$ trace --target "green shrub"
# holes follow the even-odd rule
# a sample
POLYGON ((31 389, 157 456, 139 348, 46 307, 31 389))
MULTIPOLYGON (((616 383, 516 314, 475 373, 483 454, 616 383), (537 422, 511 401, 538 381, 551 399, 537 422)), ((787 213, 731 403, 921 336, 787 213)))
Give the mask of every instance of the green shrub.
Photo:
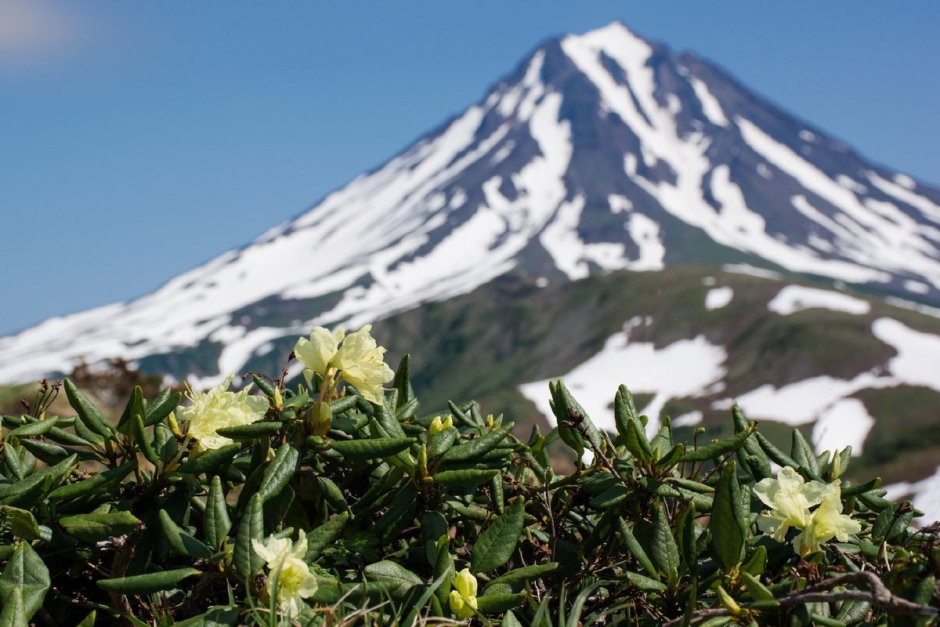
POLYGON ((916 509, 885 500, 876 480, 855 486, 843 479, 852 451, 817 455, 796 430, 788 453, 776 448, 735 408, 732 436, 713 442, 674 442, 668 419, 652 440, 625 386, 615 392, 616 434, 601 433, 560 381, 548 389, 559 429, 517 438, 505 417, 484 416, 473 402, 423 414, 409 380, 409 359, 404 357, 393 377, 367 327, 344 338, 320 328, 294 348, 308 383, 292 387, 253 374, 254 389, 229 392, 229 381, 205 394, 164 391, 149 399, 137 388, 113 426, 69 379, 63 386, 76 416, 47 416, 39 405, 30 416, 3 416, 0 492, 0 624, 264 625, 407 624, 462 620, 504 625, 659 624, 926 625, 935 620, 940 549, 935 528, 912 527, 916 509), (573 474, 555 474, 547 447, 559 438, 583 460, 573 474))

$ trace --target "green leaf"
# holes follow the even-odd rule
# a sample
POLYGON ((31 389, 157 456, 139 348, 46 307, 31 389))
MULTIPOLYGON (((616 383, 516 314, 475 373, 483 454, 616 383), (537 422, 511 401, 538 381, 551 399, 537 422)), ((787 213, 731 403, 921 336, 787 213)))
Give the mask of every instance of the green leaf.
POLYGON ((754 601, 775 601, 773 593, 753 575, 748 572, 742 570, 741 576, 750 595, 754 601))
POLYGON ((84 542, 91 544, 129 533, 139 527, 143 523, 128 511, 115 511, 115 512, 83 514, 63 517, 59 519, 58 523, 66 533, 84 542))
POLYGON ((716 561, 725 573, 729 573, 739 565, 744 555, 745 542, 747 537, 747 521, 743 506, 740 487, 736 476, 734 461, 729 461, 723 467, 715 494, 709 524, 711 535, 711 548, 716 561))
POLYGON ((811 477, 818 480, 821 479, 820 472, 816 456, 813 449, 805 439, 798 429, 792 429, 791 455, 798 465, 807 471, 811 477))
POLYGON ((726 454, 736 451, 743 446, 745 441, 750 437, 752 431, 743 431, 727 439, 714 442, 705 446, 699 447, 688 452, 682 457, 680 461, 685 462, 696 462, 710 460, 714 460, 726 454))
POLYGON ((232 525, 220 477, 214 475, 211 480, 207 498, 204 519, 204 530, 205 536, 211 547, 216 548, 221 547, 230 530, 232 525))
POLYGON ((296 472, 299 463, 300 455, 299 451, 290 443, 284 443, 278 450, 275 457, 265 469, 257 494, 260 496, 262 503, 266 502, 280 493, 296 472))
POLYGON ((489 432, 473 440, 452 447, 445 453, 442 459, 446 462, 464 461, 474 459, 494 449, 505 440, 507 435, 512 429, 512 423, 494 432, 489 432))
POLYGON ((663 591, 667 589, 667 587, 664 583, 638 573, 627 571, 624 574, 628 581, 633 585, 642 590, 651 591, 663 591))
POLYGON ((449 427, 429 438, 427 451, 430 458, 435 458, 440 456, 447 452, 454 443, 460 436, 460 432, 455 428, 449 427))
POLYGON ((181 465, 179 472, 187 474, 214 473, 223 466, 231 461, 234 456, 241 450, 242 446, 238 442, 215 449, 210 449, 202 452, 194 457, 190 457, 186 462, 181 465))
POLYGON ((284 424, 279 421, 260 421, 245 425, 241 425, 222 428, 217 430, 217 434, 235 441, 245 441, 274 435, 280 432, 284 424))
POLYGON ((367 577, 373 580, 391 585, 391 590, 395 595, 402 596, 413 586, 422 584, 423 580, 414 573, 393 561, 385 560, 365 566, 364 571, 367 577))
POLYGON ((650 558, 633 532, 622 518, 618 517, 617 521, 620 534, 629 551, 643 568, 651 575, 658 578, 659 574, 655 566, 650 558))
POLYGON ((34 515, 30 511, 6 505, 2 505, 0 508, 2 515, 3 524, 12 532, 14 536, 31 542, 39 540, 48 541, 51 537, 51 531, 46 527, 39 525, 34 515))
POLYGON ((15 550, 0 576, 0 602, 2 606, 0 613, 0 625, 6 626, 27 627, 29 621, 42 605, 46 594, 50 587, 50 578, 48 568, 27 542, 17 542, 15 550))
POLYGON ((754 467, 757 480, 772 477, 773 473, 770 463, 770 459, 761 447, 757 440, 754 426, 752 422, 746 419, 739 405, 736 403, 732 406, 732 411, 735 433, 750 432, 751 436, 746 439, 743 446, 744 451, 754 460, 748 465, 754 467))
POLYGON ((621 438, 625 443, 628 432, 628 425, 630 421, 638 421, 639 417, 635 405, 633 397, 629 390, 626 386, 620 385, 616 393, 614 402, 615 422, 617 430, 621 438))
POLYGON ((355 461, 365 461, 384 458, 406 450, 417 441, 413 438, 397 437, 379 438, 339 441, 334 441, 331 447, 346 458, 355 461))
POLYGON ((477 597, 478 611, 484 614, 497 614, 507 611, 520 605, 526 601, 526 593, 514 593, 512 594, 487 594, 477 597))
POLYGON ((104 438, 109 438, 115 433, 114 429, 100 411, 75 385, 70 379, 66 378, 63 385, 69 403, 76 412, 85 425, 104 438))
POLYGON ((123 594, 147 594, 175 588, 186 578, 202 575, 202 572, 194 568, 180 568, 176 569, 112 579, 104 579, 97 581, 97 585, 106 591, 123 594))
POLYGON ((182 397, 181 393, 166 388, 159 393, 154 399, 147 404, 144 419, 145 426, 152 426, 159 422, 163 421, 170 413, 176 409, 182 397))
POLYGON ((130 425, 136 441, 141 452, 147 460, 156 466, 160 464, 161 460, 152 446, 151 440, 145 430, 142 413, 138 413, 137 409, 134 409, 130 419, 130 425))
POLYGON ((233 561, 237 572, 247 581, 262 568, 264 561, 253 549, 251 540, 263 541, 263 511, 261 497, 256 493, 250 500, 239 526, 233 553, 233 561))
POLYGON ((631 420, 627 422, 626 428, 625 445, 628 451, 637 459, 645 463, 649 463, 653 458, 653 454, 652 449, 645 433, 645 429, 638 420, 631 420))
POLYGON ((324 523, 307 534, 308 549, 304 559, 308 563, 315 562, 326 547, 330 545, 343 529, 350 517, 349 512, 344 512, 332 516, 324 523))
POLYGON ((54 417, 50 417, 43 420, 37 420, 16 428, 10 431, 6 434, 6 438, 22 438, 30 436, 36 436, 43 435, 56 426, 58 418, 54 417))
POLYGON ((159 517, 164 534, 171 548, 177 553, 184 556, 199 558, 208 558, 212 553, 210 548, 180 528, 172 519, 164 509, 159 509, 159 517))
POLYGON ((769 458, 780 466, 787 466, 795 469, 799 467, 798 463, 788 455, 774 445, 762 434, 759 431, 754 434, 762 450, 766 452, 769 458))
POLYGON ((489 586, 501 584, 516 585, 530 580, 537 579, 554 572, 558 569, 558 562, 547 562, 545 563, 517 568, 493 579, 488 585, 489 586))
POLYGON ((476 573, 490 573, 504 564, 509 560, 523 531, 524 513, 524 501, 523 497, 517 497, 510 505, 503 514, 499 516, 484 529, 474 544, 471 554, 471 570, 476 573))
POLYGON ((130 436, 135 433, 134 417, 139 416, 142 428, 145 413, 143 393, 141 388, 138 384, 134 389, 125 409, 117 424, 117 432, 130 436))
POLYGON ((653 527, 653 540, 651 551, 653 561, 660 573, 671 582, 677 579, 680 560, 679 551, 670 526, 669 520, 662 502, 657 500, 654 508, 653 527))
POLYGON ((490 479, 498 474, 498 470, 490 469, 480 469, 472 468, 470 469, 448 470, 435 472, 433 478, 435 482, 448 487, 455 488, 467 488, 476 486, 490 480, 490 479))
POLYGON ((96 474, 87 479, 58 487, 48 495, 49 501, 64 501, 85 496, 105 490, 118 483, 136 467, 136 460, 128 462, 117 468, 96 474))

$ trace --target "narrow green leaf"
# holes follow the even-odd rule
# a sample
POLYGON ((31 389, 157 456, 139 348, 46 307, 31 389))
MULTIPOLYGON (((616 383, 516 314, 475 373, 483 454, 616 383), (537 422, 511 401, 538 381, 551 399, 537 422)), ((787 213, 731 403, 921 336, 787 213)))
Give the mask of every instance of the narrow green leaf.
POLYGON ((147 594, 175 588, 186 578, 202 575, 201 571, 194 568, 181 568, 127 577, 98 580, 97 585, 106 591, 124 594, 147 594))
POLYGON ((487 594, 477 597, 478 611, 484 614, 498 614, 522 605, 526 599, 526 593, 515 593, 513 594, 487 594))
POLYGON ((54 417, 50 417, 43 420, 37 420, 16 428, 8 432, 5 437, 8 438, 22 438, 32 436, 38 436, 46 433, 57 425, 58 418, 54 417))
POLYGON ((714 460, 724 455, 736 451, 743 446, 745 442, 752 433, 749 431, 743 431, 727 439, 714 442, 705 446, 700 447, 687 452, 681 459, 682 462, 696 462, 710 460, 714 460))
POLYGON ((495 448, 504 441, 512 429, 513 424, 510 424, 494 432, 489 432, 479 437, 452 447, 444 455, 442 459, 446 462, 450 462, 471 460, 483 455, 495 448))
POLYGON ((152 426, 164 420, 169 414, 175 410, 182 398, 182 393, 165 388, 151 401, 147 403, 144 418, 144 422, 145 426, 152 426))
POLYGON ((651 575, 658 578, 659 574, 655 566, 643 547, 632 531, 621 517, 618 517, 617 523, 619 532, 626 546, 629 551, 643 568, 651 575))
POLYGON ((482 532, 474 544, 471 555, 471 570, 476 573, 490 573, 504 564, 509 560, 523 531, 524 513, 524 501, 523 497, 517 497, 510 505, 503 514, 494 519, 482 532))
POLYGON ((239 524, 233 555, 233 561, 237 572, 247 582, 254 574, 260 570, 264 562, 262 558, 255 552, 252 546, 252 540, 263 541, 263 508, 260 496, 256 494, 251 498, 242 518, 239 524))
POLYGON ((620 385, 616 393, 614 405, 616 428, 621 438, 625 443, 628 432, 628 423, 631 421, 638 421, 639 417, 635 406, 633 396, 625 385, 620 385))
POLYGON ((384 458, 406 450, 417 441, 413 438, 397 437, 378 438, 338 441, 334 441, 331 446, 346 458, 355 461, 366 461, 384 458))
POLYGON ((93 475, 87 479, 58 487, 48 495, 49 501, 63 501, 80 497, 108 489, 112 486, 117 484, 135 468, 137 461, 133 460, 113 469, 93 475))
POLYGON ((58 523, 66 533, 84 542, 92 544, 129 533, 139 527, 143 523, 128 511, 115 511, 115 512, 83 514, 63 517, 59 519, 58 523))
POLYGON ((189 474, 212 473, 218 471, 221 467, 230 462, 235 455, 241 450, 242 445, 238 443, 234 443, 216 449, 212 449, 204 451, 195 456, 190 458, 179 468, 179 472, 189 474))
POLYGON ((747 524, 742 502, 740 487, 736 476, 734 461, 729 461, 723 467, 715 494, 709 524, 712 552, 716 561, 725 573, 729 573, 740 564, 744 554, 745 542, 747 535, 747 524))
POLYGON ((308 563, 312 563, 316 561, 324 549, 332 543, 342 530, 350 518, 349 512, 343 512, 332 516, 324 523, 307 534, 308 548, 304 559, 308 563))
POLYGON ((219 549, 231 528, 231 522, 221 480, 219 476, 212 476, 207 497, 204 519, 204 533, 211 547, 219 549))
POLYGON ((788 466, 795 469, 800 466, 795 460, 771 443, 765 436, 758 431, 754 434, 760 446, 767 454, 770 459, 781 466, 788 466))
POLYGON ((142 413, 138 413, 137 409, 134 409, 130 419, 130 425, 136 441, 141 452, 148 461, 156 466, 161 462, 160 458, 152 446, 151 440, 145 430, 142 413))
POLYGON ((750 595, 754 601, 775 601, 773 593, 753 575, 746 571, 742 571, 741 576, 750 595))
POLYGON ((285 423, 278 421, 261 421, 248 424, 217 429, 217 433, 222 436, 238 442, 271 436, 280 432, 285 423))
POLYGON ((490 480, 490 479, 498 474, 498 470, 470 468, 472 469, 447 470, 434 473, 433 478, 435 482, 448 487, 457 488, 467 488, 476 486, 490 480))
POLYGON ((82 421, 91 429, 105 438, 111 437, 115 432, 114 428, 109 424, 107 420, 97 407, 80 391, 70 379, 66 378, 64 381, 64 387, 69 403, 76 412, 82 421))
POLYGON ((628 451, 637 459, 645 463, 652 461, 653 457, 652 449, 645 433, 645 429, 638 420, 631 420, 627 422, 626 430, 625 445, 628 451))
POLYGON ((678 547, 672 532, 667 514, 661 501, 657 500, 654 507, 653 534, 654 541, 651 548, 651 556, 653 561, 660 573, 671 581, 677 577, 680 559, 678 547))
POLYGON ((627 571, 624 574, 627 580, 632 584, 641 590, 654 591, 663 591, 667 589, 667 587, 664 583, 638 573, 627 571))
POLYGON ((548 562, 541 564, 537 564, 514 569, 500 576, 493 579, 488 585, 504 584, 514 585, 541 578, 556 571, 559 566, 559 562, 548 562))
POLYGON ((295 474, 299 463, 300 453, 291 443, 284 443, 278 450, 274 458, 266 468, 257 493, 263 503, 279 494, 295 474))
POLYGON ((820 479, 820 471, 815 453, 813 449, 805 439, 798 429, 792 429, 791 455, 798 465, 806 470, 813 479, 820 479))
POLYGON ((180 555, 198 558, 208 558, 212 553, 209 547, 180 528, 172 519, 164 509, 159 509, 159 517, 164 534, 171 548, 180 555))

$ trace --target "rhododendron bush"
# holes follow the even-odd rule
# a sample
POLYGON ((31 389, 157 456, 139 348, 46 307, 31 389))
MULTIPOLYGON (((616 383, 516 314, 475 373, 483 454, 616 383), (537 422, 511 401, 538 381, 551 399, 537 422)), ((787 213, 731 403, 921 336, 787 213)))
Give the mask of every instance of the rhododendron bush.
POLYGON ((74 383, 63 382, 74 416, 46 416, 42 402, 28 415, 3 417, 0 475, 0 625, 295 625, 464 623, 543 626, 591 624, 662 625, 776 624, 797 625, 925 625, 937 621, 938 528, 920 523, 910 503, 886 501, 876 479, 856 485, 843 479, 852 451, 816 454, 797 430, 787 451, 777 447, 736 408, 731 412, 734 431, 727 439, 676 441, 668 419, 651 438, 626 386, 612 392, 617 433, 601 432, 560 381, 547 388, 558 427, 546 433, 513 429, 532 417, 484 414, 476 404, 456 399, 445 408, 423 408, 410 383, 407 356, 393 372, 367 326, 349 334, 318 328, 297 342, 286 371, 303 374, 291 385, 253 373, 237 391, 230 380, 208 392, 166 390, 150 399, 137 387, 120 418, 110 422, 74 383), (563 475, 553 469, 550 451, 566 447, 577 468, 563 475))

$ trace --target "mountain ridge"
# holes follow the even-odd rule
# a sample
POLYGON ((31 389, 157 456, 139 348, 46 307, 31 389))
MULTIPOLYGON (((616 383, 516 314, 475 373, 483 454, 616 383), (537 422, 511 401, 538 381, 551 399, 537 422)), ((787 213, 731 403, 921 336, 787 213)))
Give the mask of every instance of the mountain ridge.
POLYGON ((723 69, 688 52, 678 53, 634 34, 620 22, 583 34, 546 39, 473 105, 427 133, 391 159, 332 192, 308 210, 273 227, 254 240, 174 278, 149 295, 50 320, 0 341, 0 378, 35 376, 64 369, 82 355, 95 361, 116 353, 136 359, 194 349, 207 342, 218 347, 216 372, 200 367, 201 383, 210 384, 279 337, 296 333, 313 324, 356 324, 469 291, 509 271, 558 282, 621 269, 645 270, 686 263, 743 263, 861 285, 933 304, 940 302, 939 191, 864 161, 857 153, 748 90, 723 69), (797 141, 816 161, 806 161, 794 150, 797 141), (836 181, 838 169, 855 171, 851 180, 836 181), (280 311, 276 323, 266 319, 272 308, 280 311))

